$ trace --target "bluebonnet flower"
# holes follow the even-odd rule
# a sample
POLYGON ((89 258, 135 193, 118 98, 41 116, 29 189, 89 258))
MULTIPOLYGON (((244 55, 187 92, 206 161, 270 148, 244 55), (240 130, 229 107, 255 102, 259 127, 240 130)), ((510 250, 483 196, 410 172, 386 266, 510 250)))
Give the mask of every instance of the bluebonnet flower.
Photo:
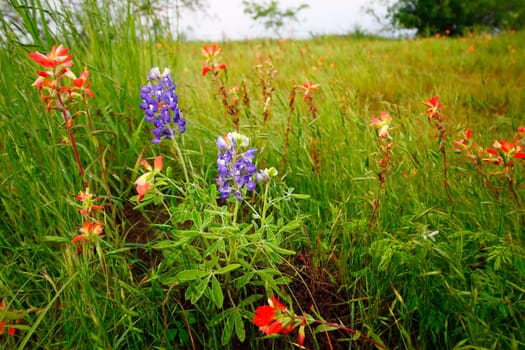
POLYGON ((257 151, 257 148, 248 148, 249 144, 249 138, 236 132, 231 132, 223 136, 218 136, 216 144, 219 151, 217 163, 218 169, 218 176, 216 180, 221 199, 228 199, 232 192, 238 201, 242 201, 242 193, 243 187, 252 192, 256 187, 254 179, 258 168, 253 164, 253 160, 257 151))
POLYGON ((186 121, 181 118, 181 113, 178 104, 178 95, 175 93, 176 85, 171 78, 169 69, 165 68, 161 74, 158 67, 153 67, 147 76, 148 84, 140 88, 140 95, 142 102, 140 106, 145 111, 145 121, 153 124, 154 128, 152 131, 154 138, 151 143, 158 144, 163 138, 172 139, 174 132, 170 124, 172 122, 177 125, 180 133, 185 133, 186 121))

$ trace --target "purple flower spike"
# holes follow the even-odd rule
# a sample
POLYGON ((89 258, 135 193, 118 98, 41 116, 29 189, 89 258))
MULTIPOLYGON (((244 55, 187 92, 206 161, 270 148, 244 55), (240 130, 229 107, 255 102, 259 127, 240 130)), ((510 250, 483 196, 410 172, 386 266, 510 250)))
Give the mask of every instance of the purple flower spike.
POLYGON ((159 67, 153 67, 147 75, 148 84, 140 88, 140 96, 142 100, 140 107, 145 113, 145 121, 154 125, 152 132, 154 136, 152 143, 156 144, 160 143, 163 138, 172 139, 174 132, 171 125, 171 122, 175 123, 180 133, 184 133, 186 129, 186 121, 181 118, 181 113, 178 104, 178 96, 175 92, 176 86, 171 77, 170 72, 167 68, 161 73, 159 67))
POLYGON ((253 163, 257 150, 256 148, 248 148, 249 144, 249 138, 236 132, 231 132, 217 138, 216 143, 219 152, 217 162, 218 175, 216 182, 220 194, 220 198, 224 200, 230 198, 232 193, 238 201, 242 201, 244 190, 252 191, 256 189, 256 181, 268 181, 271 176, 278 173, 274 168, 269 176, 267 169, 258 173, 256 165, 253 163), (259 175, 264 174, 264 176, 259 175))

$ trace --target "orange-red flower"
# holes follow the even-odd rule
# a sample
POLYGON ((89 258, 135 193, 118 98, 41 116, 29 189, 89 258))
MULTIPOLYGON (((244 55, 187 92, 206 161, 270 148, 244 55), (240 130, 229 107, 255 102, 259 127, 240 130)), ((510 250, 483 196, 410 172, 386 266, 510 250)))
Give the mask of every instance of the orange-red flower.
POLYGON ((68 53, 69 49, 65 48, 61 45, 57 46, 53 46, 50 52, 46 54, 42 54, 37 52, 33 52, 28 54, 35 62, 46 68, 51 68, 56 67, 60 65, 66 67, 70 67, 72 64, 72 55, 68 53))
POLYGON ((79 77, 75 79, 73 79, 73 85, 91 97, 94 98, 94 94, 90 88, 91 84, 88 81, 89 73, 86 69, 85 71, 81 72, 79 77))
POLYGON ((101 205, 98 205, 94 204, 94 201, 100 200, 100 197, 95 197, 94 199, 93 194, 89 193, 89 188, 86 188, 85 192, 80 192, 75 196, 77 200, 79 200, 82 204, 82 208, 79 209, 79 211, 82 215, 87 216, 91 213, 96 211, 103 210, 105 206, 101 205))
POLYGON ((389 133, 389 129, 392 119, 392 117, 386 112, 382 111, 380 114, 380 119, 375 118, 371 118, 371 124, 376 127, 378 131, 378 135, 380 139, 388 138, 390 136, 389 133))
POLYGON ((260 331, 267 335, 274 334, 286 334, 291 332, 294 328, 293 321, 288 324, 283 324, 283 320, 287 317, 286 313, 287 307, 280 303, 278 299, 272 296, 268 300, 268 305, 261 306, 256 309, 253 321, 255 325, 259 327, 260 331))
POLYGON ((163 158, 161 154, 154 159, 154 167, 152 168, 150 164, 145 160, 143 160, 139 163, 148 171, 142 175, 135 181, 136 189, 138 196, 138 203, 142 200, 153 184, 155 175, 161 171, 163 166, 163 158))
POLYGON ((522 147, 518 144, 513 142, 501 141, 496 141, 493 145, 494 149, 487 149, 487 153, 494 155, 503 155, 507 160, 511 158, 524 159, 525 157, 525 152, 523 152, 522 147))
POLYGON ((105 225, 101 222, 96 222, 85 220, 87 221, 84 221, 83 225, 79 230, 80 234, 76 236, 72 239, 72 243, 74 244, 80 242, 84 240, 91 240, 94 236, 101 235, 103 232, 103 225, 105 225))
POLYGON ((204 76, 209 72, 213 71, 214 72, 218 72, 221 70, 226 70, 227 68, 225 64, 220 64, 216 62, 216 58, 223 50, 215 43, 209 46, 203 44, 201 55, 206 57, 206 61, 203 66, 201 75, 204 76))
POLYGON ((491 163, 495 165, 503 164, 507 169, 514 166, 512 159, 525 159, 525 153, 519 143, 519 142, 497 141, 493 143, 493 148, 486 149, 488 157, 483 159, 484 162, 491 163))
POLYGON ((427 107, 427 110, 424 112, 426 113, 429 120, 434 118, 436 115, 440 113, 442 107, 443 107, 441 103, 439 103, 439 96, 434 96, 423 102, 423 105, 427 107))
POLYGON ((459 140, 454 141, 454 146, 455 146, 454 150, 459 152, 464 150, 468 148, 470 143, 471 136, 471 132, 470 128, 467 128, 463 134, 464 136, 464 138, 459 140))
POLYGON ((303 98, 306 99, 306 98, 310 98, 312 95, 313 91, 317 91, 320 85, 318 84, 313 84, 312 81, 307 81, 303 84, 298 86, 298 88, 304 90, 303 98))
MULTIPOLYGON (((4 329, 5 327, 5 321, 2 319, 0 319, 0 335, 3 335, 5 331, 4 329)), ((9 326, 8 331, 9 335, 14 336, 15 332, 16 332, 16 328, 10 327, 9 326)), ((5 303, 3 299, 2 300, 0 304, 0 314, 5 308, 5 303)))
POLYGON ((225 64, 213 64, 210 66, 205 63, 202 69, 202 76, 205 76, 208 72, 213 71, 215 71, 226 70, 227 68, 225 64))

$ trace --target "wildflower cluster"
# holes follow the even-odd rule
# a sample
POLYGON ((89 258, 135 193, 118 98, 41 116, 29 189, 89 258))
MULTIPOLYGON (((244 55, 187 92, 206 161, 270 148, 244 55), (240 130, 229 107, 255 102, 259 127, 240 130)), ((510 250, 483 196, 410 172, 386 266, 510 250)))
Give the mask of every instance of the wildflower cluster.
MULTIPOLYGON (((55 109, 64 110, 66 103, 76 98, 84 98, 86 95, 94 98, 94 94, 90 89, 90 83, 88 82, 89 74, 87 70, 82 71, 78 78, 70 69, 73 63, 71 54, 69 54, 69 49, 65 48, 61 45, 57 46, 53 46, 50 52, 46 54, 35 52, 29 53, 29 57, 45 69, 42 71, 37 71, 38 77, 32 85, 38 89, 40 97, 45 104, 48 110, 55 109), (64 81, 64 77, 70 79, 72 86, 64 81)), ((66 123, 68 127, 73 126, 66 123)))
POLYGON ((313 92, 318 90, 320 85, 318 84, 314 84, 310 81, 306 81, 305 83, 297 86, 298 89, 303 90, 304 90, 303 97, 303 98, 307 104, 313 120, 317 119, 317 112, 318 110, 313 100, 313 92))
POLYGON ((41 100, 45 103, 47 110, 58 110, 62 114, 72 148, 81 176, 84 181, 84 192, 80 192, 75 198, 81 202, 80 212, 83 218, 83 226, 79 229, 80 233, 71 240, 73 244, 79 243, 86 240, 90 241, 95 237, 103 233, 103 223, 98 220, 96 212, 105 209, 102 205, 95 204, 96 198, 90 193, 72 130, 74 118, 81 113, 89 113, 81 110, 72 115, 71 107, 74 102, 85 100, 87 96, 94 98, 94 93, 90 90, 89 73, 86 69, 77 77, 70 69, 73 63, 68 49, 60 45, 53 46, 50 52, 46 54, 35 52, 29 53, 29 57, 45 69, 44 71, 37 71, 38 77, 32 85, 38 89, 41 100))
POLYGON ((256 188, 256 182, 267 181, 271 176, 275 176, 278 172, 273 168, 267 169, 257 172, 257 167, 253 162, 257 149, 248 146, 250 141, 248 137, 236 132, 232 132, 218 137, 216 143, 219 152, 217 161, 218 173, 216 180, 221 199, 228 199, 233 192, 238 201, 242 201, 244 189, 252 191, 256 188))
POLYGON ((203 65, 202 72, 202 76, 206 76, 208 72, 212 72, 216 75, 222 70, 226 70, 227 68, 225 64, 221 64, 217 63, 217 58, 223 50, 215 43, 209 46, 203 44, 201 56, 202 54, 206 59, 203 65))
POLYGON ((263 120, 265 124, 269 120, 273 99, 273 95, 275 88, 273 85, 278 73, 278 70, 274 68, 273 63, 269 56, 264 63, 258 63, 255 67, 256 72, 259 78, 262 90, 263 120))
MULTIPOLYGON (((380 118, 371 118, 371 125, 377 129, 379 148, 379 156, 380 158, 378 162, 379 166, 378 178, 380 190, 384 189, 387 174, 392 166, 392 160, 391 156, 393 144, 390 132, 390 125, 392 121, 392 117, 388 113, 384 111, 380 113, 380 118)), ((379 194, 374 203, 374 208, 369 223, 369 228, 370 230, 379 206, 379 194)))
POLYGON ((203 65, 202 72, 202 77, 206 76, 209 72, 213 72, 212 79, 217 86, 218 94, 225 109, 225 117, 230 118, 234 124, 237 132, 239 131, 239 111, 240 113, 239 104, 239 91, 242 95, 242 100, 245 107, 249 107, 249 99, 247 95, 245 83, 241 84, 241 92, 237 84, 231 88, 227 88, 223 80, 218 74, 222 71, 226 71, 227 69, 226 65, 217 62, 217 58, 223 50, 215 43, 209 46, 203 45, 202 50, 202 54, 206 59, 203 65))
POLYGON ((502 166, 502 170, 492 173, 493 175, 500 174, 508 174, 515 164, 514 161, 525 159, 525 127, 519 127, 516 135, 513 141, 498 140, 493 143, 491 148, 484 148, 471 141, 471 131, 468 127, 462 134, 463 138, 458 140, 454 141, 454 150, 458 153, 462 154, 472 163, 481 167, 481 162, 497 166, 502 166))
POLYGON ((484 148, 471 141, 471 131, 469 127, 462 134, 463 138, 458 140, 454 141, 454 150, 458 153, 462 154, 475 168, 484 180, 486 186, 490 188, 496 199, 500 199, 498 193, 489 180, 487 175, 494 176, 507 183, 510 190, 517 204, 521 206, 521 201, 514 187, 515 181, 514 177, 516 161, 525 161, 525 127, 519 127, 515 136, 512 141, 499 140, 494 142, 490 148, 484 148), (483 164, 487 164, 496 168, 488 172, 484 169, 483 164))
POLYGON ((277 298, 272 295, 267 301, 268 305, 259 306, 255 311, 255 314, 252 320, 255 325, 258 326, 260 331, 267 335, 289 334, 298 326, 298 345, 302 348, 305 341, 305 331, 306 325, 316 323, 325 330, 332 330, 339 329, 347 332, 369 342, 379 348, 385 349, 384 345, 366 336, 351 328, 345 326, 316 319, 307 313, 299 316, 294 314, 294 312, 281 303, 277 298))
MULTIPOLYGON (((260 331, 267 335, 276 334, 287 334, 293 331, 295 327, 295 317, 277 298, 272 295, 268 300, 268 305, 264 305, 259 307, 255 310, 255 314, 253 318, 253 323, 258 326, 260 331)), ((302 333, 300 330, 298 342, 301 346, 304 344, 304 327, 306 323, 304 321, 304 325, 301 325, 302 333)), ((299 324, 303 324, 302 320, 299 324)))
MULTIPOLYGON (((76 100, 84 100, 86 96, 94 98, 94 94, 90 89, 90 83, 88 82, 89 72, 85 69, 78 78, 75 75, 70 69, 73 63, 71 54, 69 54, 69 49, 60 46, 53 46, 50 52, 46 54, 34 52, 28 54, 35 62, 45 69, 44 71, 37 71, 38 77, 32 85, 37 88, 41 99, 45 103, 47 110, 57 109, 61 112, 68 134, 70 143, 82 178, 84 179, 84 170, 81 163, 73 134, 71 130, 74 118, 83 111, 72 114, 69 105, 76 100), (64 78, 68 78, 72 84, 66 79, 64 78)), ((84 181, 84 188, 88 184, 84 181)))
POLYGON ((447 135, 445 124, 446 117, 441 111, 444 106, 439 102, 439 96, 435 96, 430 98, 423 102, 423 105, 427 108, 425 112, 428 122, 431 123, 438 132, 439 149, 443 156, 444 177, 443 178, 444 187, 446 191, 449 201, 453 202, 452 196, 451 196, 448 184, 448 177, 447 160, 446 153, 445 142, 447 135))
POLYGON ((80 243, 83 241, 91 241, 103 233, 104 223, 97 218, 97 212, 103 210, 105 207, 94 203, 100 199, 99 197, 95 197, 89 192, 89 188, 86 188, 86 190, 77 194, 76 198, 81 204, 79 211, 82 216, 84 221, 82 226, 79 230, 80 234, 71 239, 73 244, 80 243))
POLYGON ((152 123, 154 127, 152 131, 154 138, 151 143, 159 144, 163 138, 172 139, 174 132, 170 123, 176 124, 180 133, 185 133, 186 121, 181 118, 181 113, 178 104, 178 96, 175 92, 176 86, 171 77, 170 72, 167 68, 161 73, 158 67, 153 67, 147 76, 148 84, 140 88, 140 96, 142 100, 140 107, 144 110, 146 122, 152 123))

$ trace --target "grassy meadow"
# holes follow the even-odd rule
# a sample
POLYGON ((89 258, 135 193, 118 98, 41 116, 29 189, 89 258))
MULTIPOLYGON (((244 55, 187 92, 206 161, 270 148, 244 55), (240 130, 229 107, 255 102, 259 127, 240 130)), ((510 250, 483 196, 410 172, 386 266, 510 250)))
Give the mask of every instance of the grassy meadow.
POLYGON ((16 27, 27 35, 22 41, 6 18, 1 21, 4 39, 0 45, 0 291, 4 306, 0 309, 1 349, 296 349, 297 333, 266 337, 252 321, 255 310, 274 294, 299 316, 304 313, 357 331, 331 330, 316 323, 306 325, 306 349, 519 349, 525 347, 525 159, 510 157, 497 164, 486 152, 470 158, 454 144, 471 128, 471 142, 487 150, 497 141, 510 141, 524 148, 525 136, 516 131, 525 124, 525 32, 398 40, 351 36, 325 36, 304 40, 260 40, 218 43, 223 52, 216 59, 228 67, 217 75, 231 101, 238 97, 238 131, 250 138, 259 168, 276 167, 278 175, 245 195, 243 202, 217 200, 217 136, 236 130, 212 72, 203 78, 202 42, 182 42, 146 30, 128 7, 108 9, 85 2, 80 15, 62 8, 50 13, 38 10, 39 1, 31 1, 31 7, 13 2, 22 21, 16 27), (33 85, 40 67, 27 55, 31 52, 45 53, 60 43, 73 55, 72 71, 88 70, 94 98, 75 108, 82 111, 69 129, 57 110, 47 111, 33 85), (151 126, 145 122, 139 92, 151 67, 170 68, 187 131, 157 145, 151 143, 151 126), (84 189, 85 181, 104 209, 97 214, 105 229, 95 240, 76 246, 71 242, 83 224, 76 195, 84 189), (161 153, 165 163, 156 188, 138 204, 134 182, 146 171, 139 161, 152 162, 161 153), (425 101, 436 95, 444 106, 442 132, 427 121, 425 101), (387 164, 380 162, 385 159, 385 144, 370 121, 385 112, 391 116, 387 164), (66 131, 72 130, 86 175, 81 178, 66 131), (308 100, 300 86, 309 80, 319 87, 308 100))

